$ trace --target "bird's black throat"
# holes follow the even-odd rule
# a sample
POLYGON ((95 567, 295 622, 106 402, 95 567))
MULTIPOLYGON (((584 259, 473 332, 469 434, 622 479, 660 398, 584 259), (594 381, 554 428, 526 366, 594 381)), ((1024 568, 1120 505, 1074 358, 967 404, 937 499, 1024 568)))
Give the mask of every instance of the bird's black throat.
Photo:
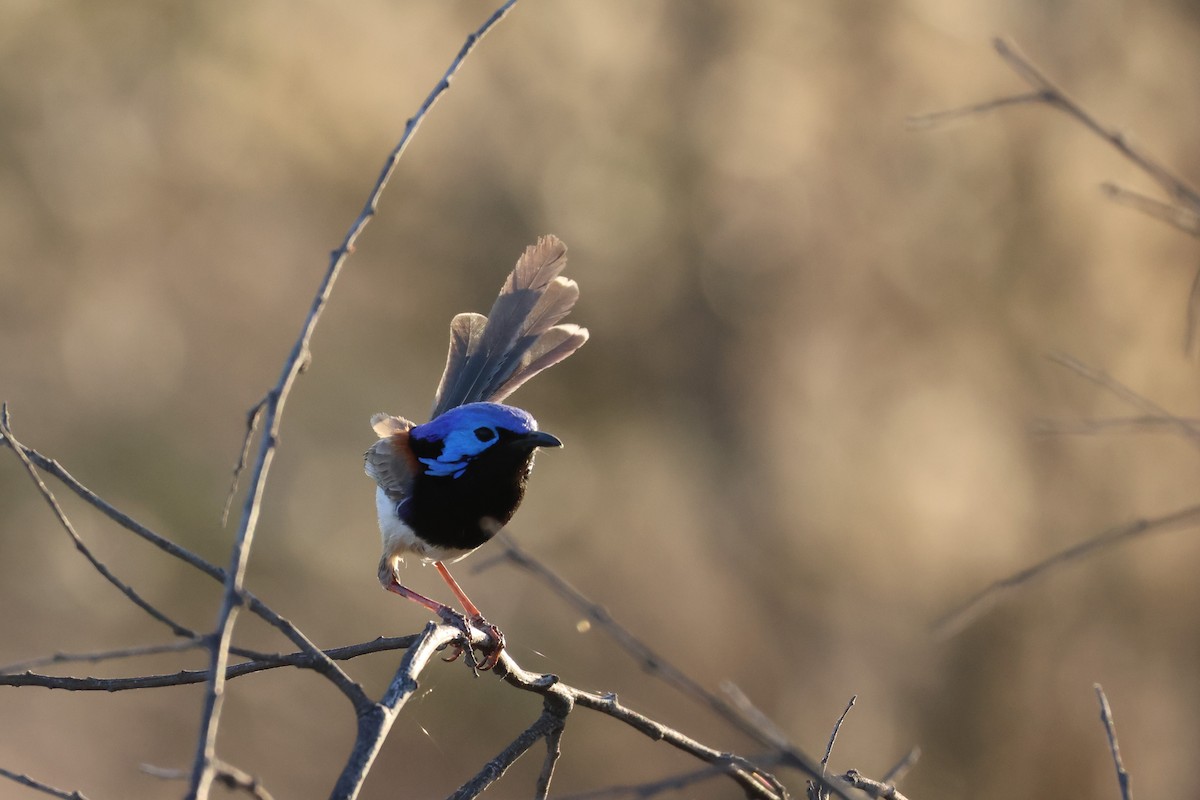
MULTIPOLYGON (((439 547, 471 550, 486 542, 511 519, 523 498, 533 459, 533 447, 506 431, 501 431, 499 442, 472 459, 459 477, 419 474, 415 477, 412 494, 402 509, 404 520, 422 540, 439 547)), ((417 457, 436 457, 437 453, 420 452, 421 444, 415 440, 411 443, 417 457)), ((437 443, 435 449, 440 450, 441 444, 437 443)))

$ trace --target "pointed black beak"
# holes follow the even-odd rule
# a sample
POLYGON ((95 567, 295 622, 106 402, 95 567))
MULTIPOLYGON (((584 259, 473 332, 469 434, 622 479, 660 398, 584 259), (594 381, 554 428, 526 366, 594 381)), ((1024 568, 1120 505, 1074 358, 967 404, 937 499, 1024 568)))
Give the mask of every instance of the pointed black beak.
POLYGON ((531 448, 540 447, 562 447, 563 443, 558 438, 551 434, 540 431, 534 431, 523 436, 518 440, 531 448))

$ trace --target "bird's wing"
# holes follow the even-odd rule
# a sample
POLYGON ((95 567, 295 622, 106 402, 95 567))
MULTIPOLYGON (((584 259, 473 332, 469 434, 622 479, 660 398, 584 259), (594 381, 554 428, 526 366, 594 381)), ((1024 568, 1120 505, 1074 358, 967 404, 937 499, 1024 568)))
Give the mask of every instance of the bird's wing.
POLYGON ((414 423, 402 418, 381 413, 372 416, 371 423, 380 439, 364 453, 364 471, 371 476, 393 501, 398 502, 409 496, 418 465, 408 443, 409 431, 414 423))
POLYGON ((558 324, 572 309, 579 296, 579 289, 575 281, 559 276, 566 264, 566 246, 554 235, 546 235, 525 250, 505 282, 488 316, 477 314, 459 314, 452 322, 448 359, 434 402, 432 417, 436 417, 453 407, 477 401, 500 401, 534 375, 568 357, 587 340, 587 330, 572 324, 558 324))

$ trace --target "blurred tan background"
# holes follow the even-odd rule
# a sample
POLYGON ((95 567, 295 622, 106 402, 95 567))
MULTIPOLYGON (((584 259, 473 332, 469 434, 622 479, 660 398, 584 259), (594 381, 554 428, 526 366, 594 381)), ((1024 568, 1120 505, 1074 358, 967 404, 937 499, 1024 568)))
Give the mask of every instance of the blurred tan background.
MULTIPOLYGON (((568 446, 542 456, 514 528, 525 546, 709 687, 732 679, 805 750, 818 756, 846 699, 858 694, 830 766, 878 775, 915 744, 925 753, 902 787, 913 798, 1116 797, 1116 785, 1091 686, 1106 687, 1138 794, 1175 797, 1195 792, 1186 766, 1200 747, 1200 539, 1170 532, 1121 547, 1031 585, 959 637, 935 642, 930 623, 983 585, 1114 524, 1196 503, 1197 451, 1171 436, 1034 437, 1034 421, 1127 413, 1115 400, 1043 357, 1067 351, 1180 414, 1197 414, 1200 371, 1182 352, 1185 300, 1198 257, 1194 241, 1100 196, 1105 179, 1149 191, 1151 183, 1080 127, 1046 108, 1019 108, 925 132, 906 131, 904 117, 1025 90, 988 45, 1005 34, 1102 119, 1118 126, 1185 175, 1197 176, 1200 15, 1190 2, 601 2, 524 0, 481 46, 415 139, 339 284, 313 343, 314 360, 293 393, 248 575, 249 588, 327 647, 419 630, 423 612, 379 591, 372 483, 360 471, 376 410, 424 418, 441 369, 451 315, 486 308, 522 247, 548 231, 564 238, 583 297, 572 319, 592 329, 590 344, 513 397, 568 446)), ((408 118, 494 3, 59 3, 7 0, 0 14, 0 381, 16 434, 135 517, 222 565, 233 533, 217 520, 249 409, 275 381, 325 267, 408 118)), ((143 775, 137 765, 189 766, 202 692, 196 687, 102 695, 0 690, 0 764, 94 798, 179 796, 182 787, 143 775)), ((78 557, 10 453, 0 459, 0 661, 167 641, 170 635, 123 599, 78 557)), ((753 755, 752 743, 653 678, 531 578, 504 565, 473 575, 486 549, 456 570, 471 595, 505 631, 516 659, 582 687, 618 691, 624 702, 713 745, 753 755)), ((444 796, 538 714, 537 700, 439 664, 398 722, 363 793, 366 798, 444 796)), ((218 751, 284 798, 325 798, 352 744, 353 714, 339 694, 311 674, 277 671, 231 683, 218 751)), ((220 588, 103 520, 55 486, 81 533, 121 576, 189 625, 212 626, 220 588)), ((570 719, 555 790, 566 793, 691 770, 693 763, 607 719, 581 711, 570 719)), ((63 674, 121 675, 202 666, 197 655, 61 668, 63 674)), ((349 671, 378 695, 399 659, 392 653, 354 661, 349 671)), ((540 764, 540 748, 488 796, 525 797, 540 764)), ((289 646, 244 614, 237 641, 274 652, 289 646)), ((408 567, 414 588, 445 595, 433 571, 408 567)), ((731 797, 732 785, 719 782, 678 796, 731 797)), ((0 797, 30 794, 0 783, 0 797)))

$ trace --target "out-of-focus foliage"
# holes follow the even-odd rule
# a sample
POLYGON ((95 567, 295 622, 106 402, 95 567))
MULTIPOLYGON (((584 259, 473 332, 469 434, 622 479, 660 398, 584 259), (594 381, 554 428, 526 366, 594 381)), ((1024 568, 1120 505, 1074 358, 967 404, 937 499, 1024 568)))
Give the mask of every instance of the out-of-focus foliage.
MULTIPOLYGON (((1180 348, 1195 242, 1103 199, 1095 186, 1108 178, 1147 190, 1151 184, 1078 126, 1046 109, 1024 107, 922 133, 905 130, 905 116, 1024 90, 987 44, 1006 33, 1096 114, 1123 127, 1184 174, 1195 176, 1199 118, 1187 77, 1200 71, 1200 27, 1193 6, 1168 2, 601 2, 525 0, 479 49, 415 140, 336 291, 291 404, 248 575, 250 588, 326 647, 419 629, 422 613, 379 590, 372 484, 360 472, 373 411, 422 416, 437 384, 451 315, 485 308, 522 247, 548 231, 566 240, 592 342, 514 397, 568 446, 543 455, 514 528, 526 546, 709 687, 731 678, 803 748, 818 753, 848 696, 858 694, 830 767, 878 774, 916 743, 925 754, 904 785, 910 797, 1093 797, 1116 791, 1091 684, 1102 682, 1114 707, 1127 766, 1147 797, 1192 791, 1185 764, 1200 746, 1200 540, 1177 532, 1128 545, 1031 586, 958 638, 933 642, 930 621, 984 584, 1115 523, 1197 502, 1197 452, 1179 439, 1151 437, 1034 438, 1033 419, 1122 413, 1120 404, 1041 358, 1047 350, 1071 352, 1181 414, 1196 413, 1200 378, 1180 348)), ((248 409, 274 381, 324 268, 404 124, 490 6, 480 2, 55 3, 19 0, 0 9, 0 386, 17 433, 122 509, 221 564, 232 535, 217 522, 248 409)), ((199 688, 98 696, 11 689, 0 693, 0 764, 97 797, 175 797, 180 787, 139 773, 138 763, 186 767, 200 716, 199 688)), ((123 600, 77 556, 9 455, 0 453, 0 660, 162 641, 168 634, 123 600)), ((522 573, 500 566, 459 579, 506 634, 519 662, 597 688, 717 746, 746 751, 747 741, 647 675, 522 573)), ((380 756, 365 797, 433 797, 452 790, 532 719, 538 704, 454 666, 432 670, 380 756)), ((218 750, 284 798, 325 797, 352 742, 353 718, 342 698, 312 675, 274 672, 232 682, 218 750)), ((220 590, 65 498, 77 527, 119 574, 192 626, 211 626, 220 590)), ((610 722, 578 715, 567 729, 556 789, 563 792, 663 775, 691 765, 610 722)), ((179 657, 63 670, 104 676, 178 669, 179 657)), ((396 655, 355 661, 350 671, 377 692, 396 665, 396 655)), ((288 650, 283 641, 243 616, 237 641, 264 650, 288 650)), ((496 796, 523 796, 538 764, 521 762, 496 796)), ((413 587, 444 595, 433 571, 409 567, 413 587)), ((723 783, 687 796, 729 796, 723 783)))

